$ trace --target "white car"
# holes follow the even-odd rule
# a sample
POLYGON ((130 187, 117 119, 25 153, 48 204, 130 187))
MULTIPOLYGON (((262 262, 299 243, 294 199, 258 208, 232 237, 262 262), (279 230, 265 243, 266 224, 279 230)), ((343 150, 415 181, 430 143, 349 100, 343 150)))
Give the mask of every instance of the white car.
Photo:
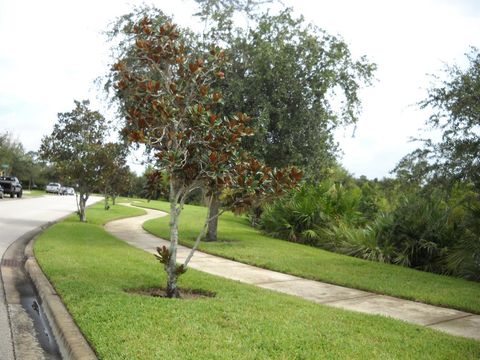
POLYGON ((49 183, 46 187, 46 189, 45 189, 47 193, 51 193, 60 194, 61 192, 62 187, 61 184, 57 183, 49 183))
POLYGON ((63 187, 62 186, 60 194, 61 193, 63 195, 75 195, 75 191, 73 187, 63 187))

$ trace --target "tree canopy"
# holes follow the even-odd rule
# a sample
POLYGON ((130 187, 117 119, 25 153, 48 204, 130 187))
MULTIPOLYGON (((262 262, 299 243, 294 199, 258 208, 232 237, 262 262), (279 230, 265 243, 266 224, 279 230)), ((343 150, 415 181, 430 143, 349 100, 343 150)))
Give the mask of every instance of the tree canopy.
POLYGON ((479 192, 480 188, 480 51, 474 47, 467 55, 468 65, 465 69, 457 65, 447 66, 444 71, 445 79, 441 80, 437 75, 435 84, 429 89, 427 98, 420 102, 420 108, 432 110, 431 115, 425 123, 429 127, 441 131, 442 135, 439 141, 429 138, 423 140, 423 147, 418 149, 401 160, 396 169, 397 173, 406 175, 413 179, 425 178, 435 180, 453 182, 460 181, 471 182, 479 192))
POLYGON ((320 169, 332 166, 337 150, 332 131, 339 126, 357 122, 360 108, 359 88, 371 82, 375 68, 364 56, 357 60, 352 57, 346 43, 340 38, 330 35, 316 26, 306 24, 302 17, 296 18, 288 8, 275 16, 268 13, 251 15, 256 4, 240 1, 232 2, 198 1, 202 4, 200 14, 201 18, 209 21, 209 28, 206 33, 206 42, 214 41, 224 43, 229 64, 226 68, 225 75, 228 81, 222 83, 224 111, 228 112, 235 108, 252 116, 253 120, 254 136, 244 139, 244 147, 269 166, 295 165, 301 167, 314 176, 318 175, 320 169), (231 19, 236 10, 247 13, 252 24, 248 29, 235 28, 231 19))
POLYGON ((103 153, 108 129, 106 119, 97 111, 90 110, 88 100, 75 101, 75 107, 71 112, 59 113, 57 122, 51 134, 42 138, 40 153, 41 157, 53 164, 64 180, 74 185, 79 195, 79 216, 81 221, 86 221, 85 206, 90 194, 99 183, 102 177, 102 171, 105 165, 103 153))

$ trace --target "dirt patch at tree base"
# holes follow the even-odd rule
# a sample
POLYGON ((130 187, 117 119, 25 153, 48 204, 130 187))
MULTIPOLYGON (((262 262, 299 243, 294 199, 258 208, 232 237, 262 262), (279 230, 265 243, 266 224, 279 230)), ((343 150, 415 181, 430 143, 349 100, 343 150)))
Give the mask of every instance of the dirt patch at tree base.
MULTIPOLYGON (((188 289, 180 288, 179 291, 180 295, 180 299, 193 299, 208 298, 212 298, 216 296, 216 293, 210 291, 198 289, 188 289)), ((130 294, 163 298, 167 298, 166 293, 166 288, 154 287, 156 288, 138 289, 125 289, 124 291, 130 294)))

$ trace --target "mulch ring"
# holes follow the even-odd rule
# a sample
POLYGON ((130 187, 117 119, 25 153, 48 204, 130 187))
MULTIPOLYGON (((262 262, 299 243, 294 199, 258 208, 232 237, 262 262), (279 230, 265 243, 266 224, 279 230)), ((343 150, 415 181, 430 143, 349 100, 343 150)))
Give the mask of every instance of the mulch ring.
MULTIPOLYGON (((216 293, 209 291, 198 289, 188 289, 180 288, 179 291, 181 299, 193 299, 208 298, 212 298, 216 296, 216 293)), ((124 291, 130 294, 135 294, 145 296, 158 297, 163 298, 167 298, 166 293, 166 288, 154 287, 156 288, 138 289, 125 289, 124 291)))

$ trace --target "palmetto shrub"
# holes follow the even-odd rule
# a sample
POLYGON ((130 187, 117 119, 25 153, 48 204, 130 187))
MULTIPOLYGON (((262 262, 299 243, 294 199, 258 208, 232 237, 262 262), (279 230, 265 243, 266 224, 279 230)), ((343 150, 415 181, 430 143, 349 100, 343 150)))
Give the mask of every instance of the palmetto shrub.
POLYGON ((409 194, 401 199, 400 203, 392 213, 392 223, 382 232, 379 242, 392 245, 395 249, 396 254, 392 262, 397 264, 429 271, 440 272, 444 271, 441 264, 443 256, 447 248, 452 242, 452 228, 449 224, 449 216, 450 212, 448 207, 442 200, 432 197, 420 196, 416 194, 409 194))
POLYGON ((301 189, 291 192, 284 197, 271 204, 265 206, 261 219, 260 226, 267 233, 273 236, 288 240, 312 245, 321 246, 323 241, 325 228, 337 223, 341 220, 348 223, 354 223, 359 219, 360 215, 357 210, 361 192, 357 189, 347 189, 341 185, 327 180, 315 186, 311 185, 304 185, 301 189))
POLYGON ((455 275, 471 280, 480 281, 480 202, 478 199, 470 203, 465 206, 465 212, 461 222, 455 228, 455 236, 457 240, 448 252, 446 256, 446 266, 449 271, 455 275))
POLYGON ((333 225, 323 231, 328 240, 325 242, 326 247, 336 252, 369 260, 381 262, 390 263, 396 258, 396 251, 392 244, 383 242, 381 240, 383 232, 391 226, 392 216, 385 213, 381 213, 371 222, 363 227, 355 227, 341 222, 337 225, 333 225))
POLYGON ((382 213, 378 214, 376 218, 365 226, 360 228, 342 225, 332 227, 327 232, 330 239, 330 247, 335 251, 365 259, 396 264, 428 271, 442 273, 446 271, 443 260, 449 244, 453 241, 452 227, 448 224, 449 214, 448 207, 440 200, 423 197, 413 194, 402 197, 395 210, 388 214, 382 213))
POLYGON ((358 188, 347 188, 329 181, 325 181, 317 185, 306 185, 271 204, 265 206, 260 225, 265 232, 275 237, 319 247, 336 252, 369 260, 396 264, 426 271, 458 276, 473 280, 480 281, 480 197, 471 195, 468 202, 464 201, 465 192, 449 198, 434 192, 412 192, 397 197, 394 209, 387 212, 370 213, 367 219, 359 210, 361 202, 361 193, 358 188), (367 220, 374 214, 373 219, 367 220))

